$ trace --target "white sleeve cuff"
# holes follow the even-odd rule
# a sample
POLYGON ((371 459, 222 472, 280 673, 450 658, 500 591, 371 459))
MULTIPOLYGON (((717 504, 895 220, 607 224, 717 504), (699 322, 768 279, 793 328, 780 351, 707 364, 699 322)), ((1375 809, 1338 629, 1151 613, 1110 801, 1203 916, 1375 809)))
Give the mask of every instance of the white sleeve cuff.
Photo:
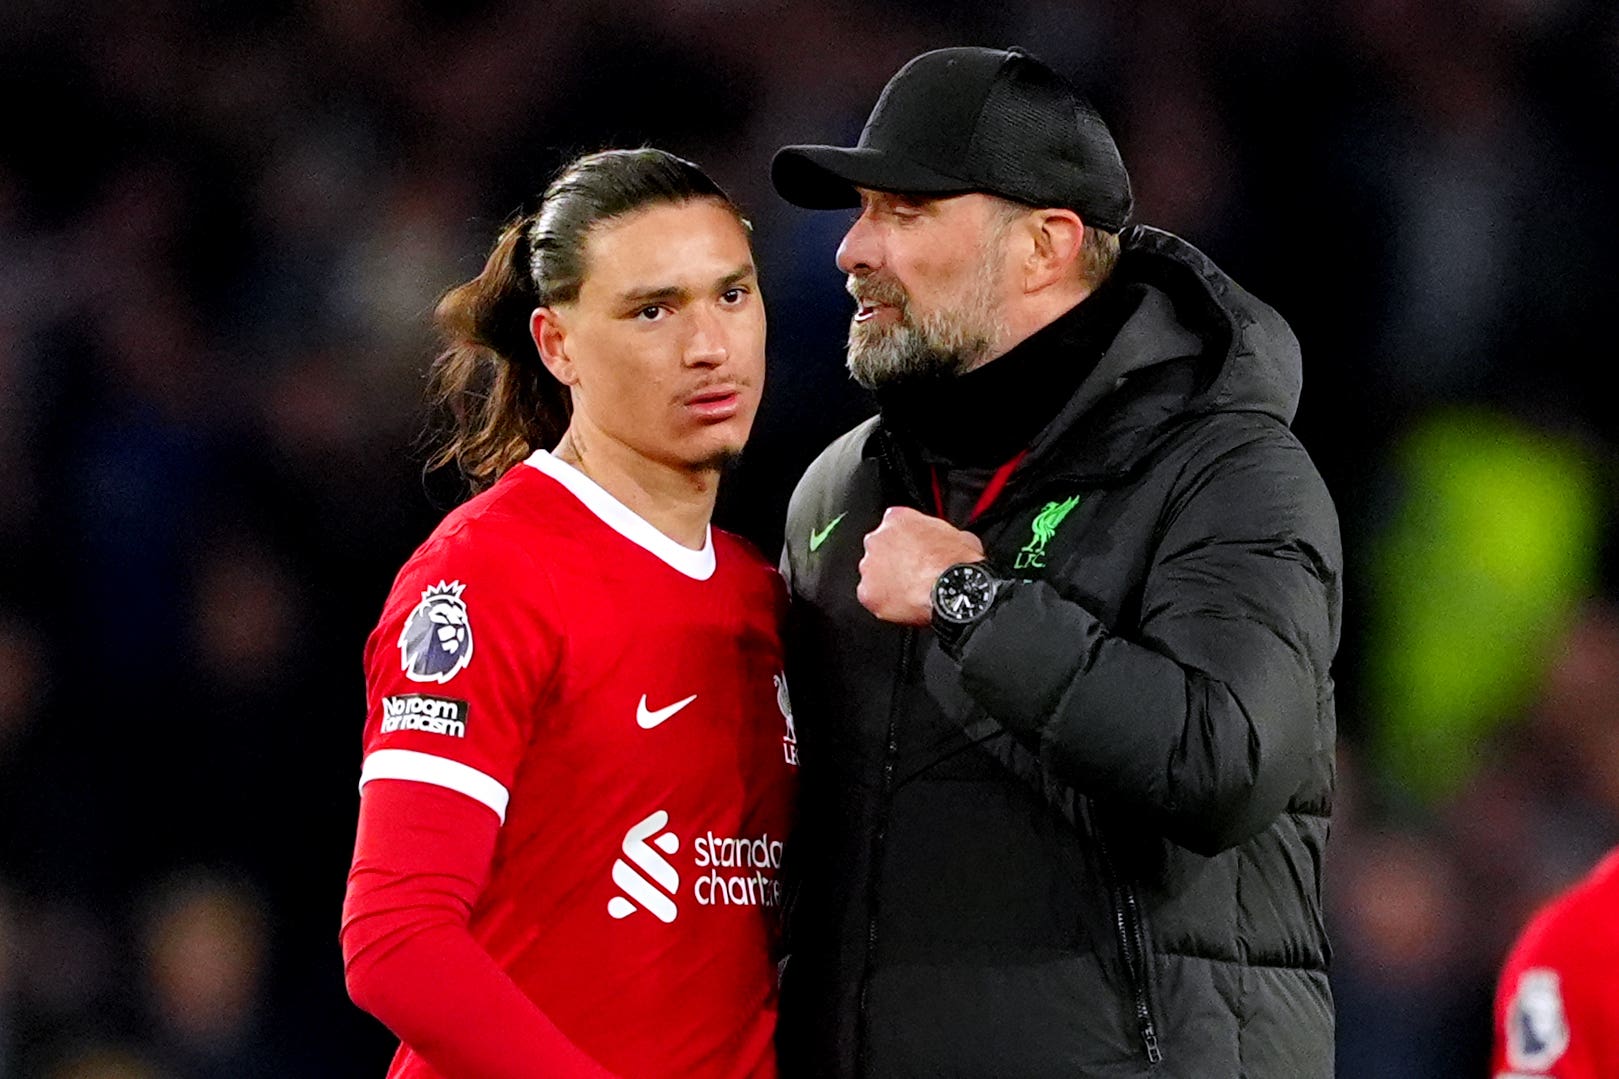
POLYGON ((493 778, 463 763, 417 751, 398 749, 379 749, 367 756, 363 763, 359 787, 374 779, 401 779, 428 783, 459 792, 490 808, 504 824, 509 797, 509 791, 493 778))

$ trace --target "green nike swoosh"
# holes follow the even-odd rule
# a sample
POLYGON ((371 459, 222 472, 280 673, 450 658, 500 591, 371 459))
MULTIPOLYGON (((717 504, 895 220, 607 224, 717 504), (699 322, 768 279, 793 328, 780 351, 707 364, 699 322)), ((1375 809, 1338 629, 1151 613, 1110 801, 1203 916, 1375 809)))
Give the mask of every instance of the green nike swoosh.
POLYGON ((809 552, 815 552, 822 545, 836 527, 846 515, 846 512, 833 519, 820 530, 811 530, 809 538, 809 552))

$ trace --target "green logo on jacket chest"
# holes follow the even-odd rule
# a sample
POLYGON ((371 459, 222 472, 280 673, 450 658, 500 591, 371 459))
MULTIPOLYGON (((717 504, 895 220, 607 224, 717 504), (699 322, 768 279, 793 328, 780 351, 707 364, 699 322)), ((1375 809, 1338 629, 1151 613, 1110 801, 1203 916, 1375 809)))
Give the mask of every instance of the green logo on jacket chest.
POLYGON ((1014 566, 1016 570, 1045 568, 1046 548, 1064 519, 1081 501, 1081 495, 1074 495, 1065 500, 1048 502, 1035 517, 1031 525, 1031 538, 1018 552, 1014 566))
POLYGON ((841 521, 847 516, 847 511, 836 516, 820 530, 810 529, 808 549, 812 553, 818 550, 841 521))

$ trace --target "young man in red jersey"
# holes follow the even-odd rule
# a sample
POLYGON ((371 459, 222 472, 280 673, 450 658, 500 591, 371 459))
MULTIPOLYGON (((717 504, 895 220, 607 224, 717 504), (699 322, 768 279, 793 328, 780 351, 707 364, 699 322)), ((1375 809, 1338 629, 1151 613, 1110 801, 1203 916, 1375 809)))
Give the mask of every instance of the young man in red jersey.
POLYGON ((745 221, 723 192, 694 165, 654 149, 595 153, 574 162, 549 186, 539 211, 506 229, 479 277, 447 294, 436 315, 450 346, 435 365, 435 387, 457 421, 440 461, 457 463, 481 493, 450 514, 402 569, 366 650, 368 701, 359 828, 341 929, 350 994, 402 1038, 390 1078, 509 1079, 532 1076, 772 1076, 779 862, 795 783, 796 749, 778 634, 786 596, 776 572, 747 544, 709 526, 722 466, 743 448, 764 378, 765 323, 745 221))
POLYGON ((1619 850, 1614 850, 1588 876, 1542 909, 1523 931, 1505 963, 1497 992, 1493 1075, 1498 1079, 1552 1076, 1561 1079, 1612 1079, 1619 1076, 1619 850))

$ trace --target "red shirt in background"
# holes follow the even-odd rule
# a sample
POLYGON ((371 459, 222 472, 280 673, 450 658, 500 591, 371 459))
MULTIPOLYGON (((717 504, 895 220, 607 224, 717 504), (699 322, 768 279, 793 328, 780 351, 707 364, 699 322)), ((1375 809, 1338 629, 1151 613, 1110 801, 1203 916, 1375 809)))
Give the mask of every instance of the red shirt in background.
POLYGON ((1551 1075, 1561 1079, 1619 1079, 1619 850, 1609 854, 1590 875, 1542 909, 1524 930, 1504 966, 1496 998, 1494 1069, 1496 1079, 1551 1075))

